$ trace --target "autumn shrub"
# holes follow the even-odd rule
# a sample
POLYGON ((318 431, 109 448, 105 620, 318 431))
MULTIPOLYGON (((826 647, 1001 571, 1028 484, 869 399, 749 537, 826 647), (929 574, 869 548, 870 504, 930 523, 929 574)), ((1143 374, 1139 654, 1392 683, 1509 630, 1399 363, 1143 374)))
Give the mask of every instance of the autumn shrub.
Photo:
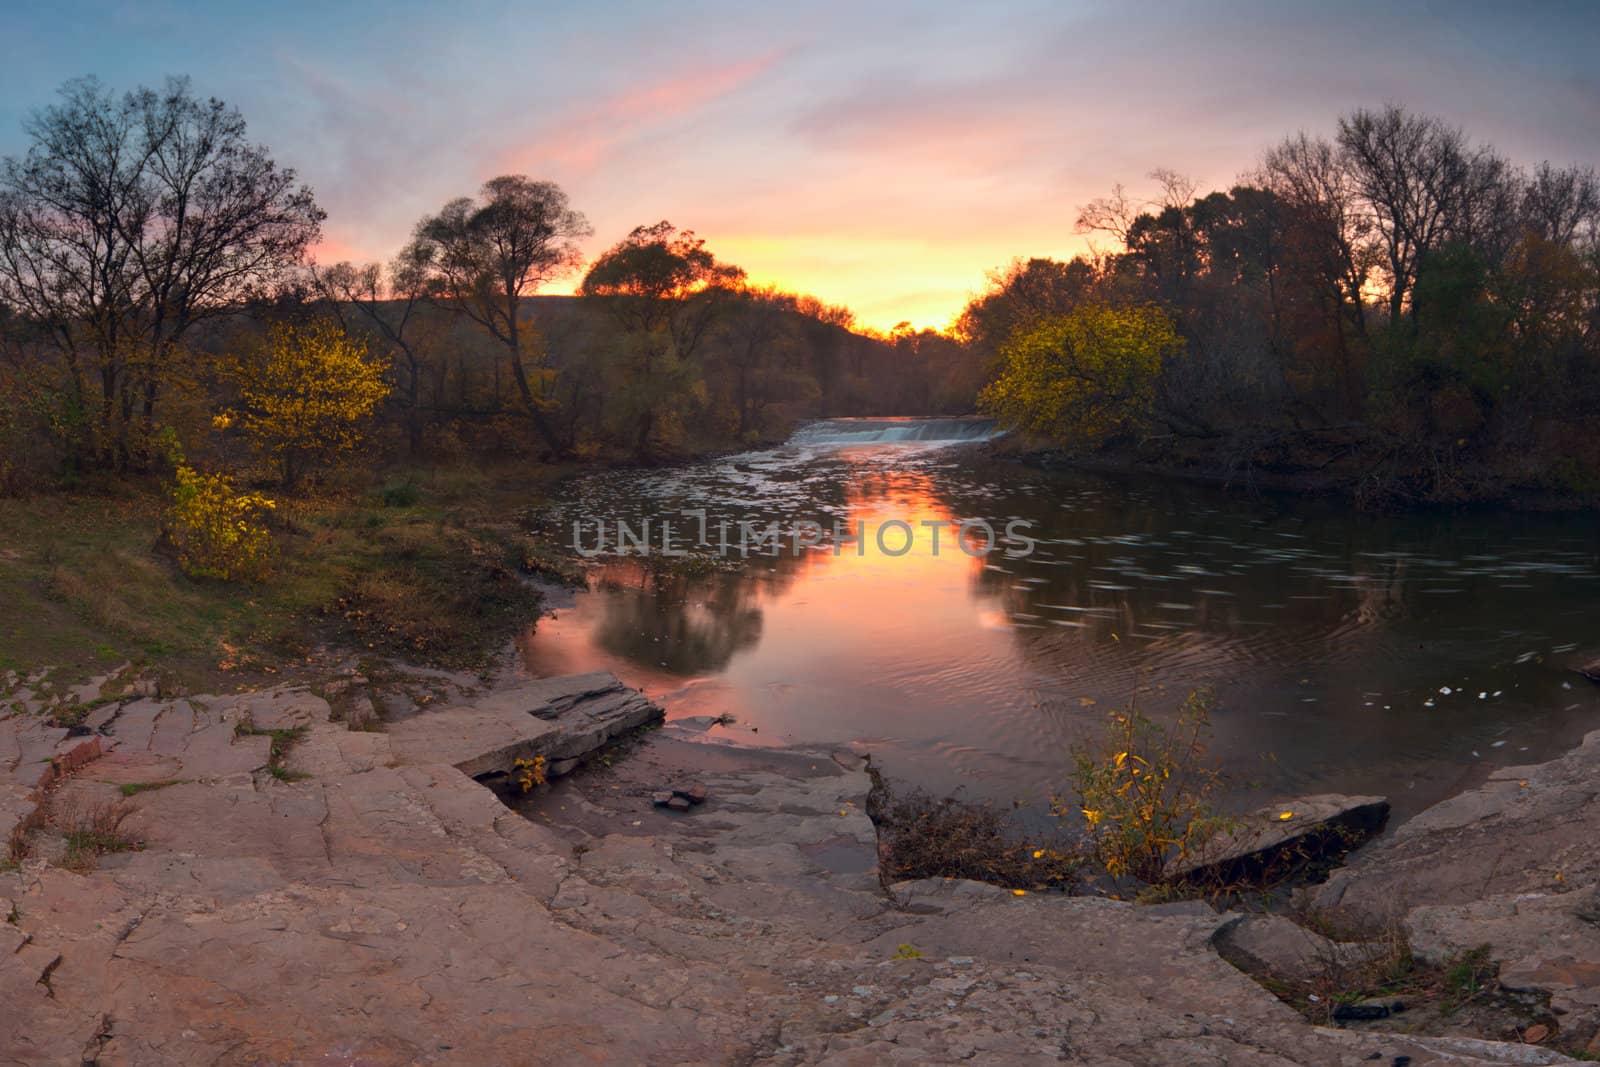
POLYGON ((241 411, 223 417, 223 426, 235 423, 262 456, 276 464, 284 486, 292 488, 314 465, 331 463, 355 451, 363 439, 365 423, 390 391, 384 363, 368 351, 366 344, 330 320, 320 320, 304 326, 277 323, 269 329, 265 343, 249 357, 232 364, 232 377, 239 392, 241 411))
POLYGON ((518 758, 514 760, 514 778, 523 793, 530 792, 535 786, 547 784, 547 758, 541 754, 530 758, 518 758))
POLYGON ((1012 823, 1007 812, 990 804, 951 797, 937 798, 918 790, 895 792, 876 768, 868 765, 873 785, 866 808, 878 831, 881 879, 886 883, 935 877, 972 879, 1023 891, 1031 889, 1070 889, 1076 884, 1084 858, 1072 842, 1031 840, 1012 823))
POLYGON ((163 536, 174 549, 181 568, 191 576, 234 581, 261 582, 269 577, 277 557, 276 546, 265 520, 277 506, 274 500, 255 493, 235 493, 230 480, 220 474, 204 474, 181 462, 176 468, 163 521, 163 536))
POLYGON ((1046 318, 1018 329, 1000 348, 1000 374, 980 395, 980 406, 1006 426, 1070 445, 1094 447, 1115 436, 1135 431, 1144 426, 1154 407, 1164 361, 1181 351, 1184 343, 1166 310, 1151 305, 1121 308, 1086 303, 1063 315, 1046 318))
POLYGON ((82 872, 92 869, 100 855, 135 850, 142 846, 122 829, 122 824, 135 810, 124 801, 114 803, 95 803, 84 806, 71 805, 56 819, 63 833, 65 847, 61 859, 63 867, 82 872))
MULTIPOLYGON (((1207 758, 1206 743, 1215 696, 1208 688, 1190 693, 1174 722, 1168 725, 1152 720, 1134 707, 1111 714, 1105 737, 1099 744, 1076 752, 1073 780, 1091 849, 1108 873, 1116 877, 1129 875, 1149 883, 1162 882, 1169 864, 1189 856, 1223 826, 1212 804, 1222 781, 1221 771, 1207 758)), ((1057 814, 1069 815, 1071 806, 1057 799, 1057 814)))

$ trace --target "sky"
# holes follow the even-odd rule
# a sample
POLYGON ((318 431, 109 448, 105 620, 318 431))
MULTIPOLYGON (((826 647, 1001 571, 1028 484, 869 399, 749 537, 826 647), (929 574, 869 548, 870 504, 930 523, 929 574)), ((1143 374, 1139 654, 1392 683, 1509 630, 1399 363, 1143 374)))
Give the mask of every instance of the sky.
POLYGON ((1341 112, 1392 102, 1450 120, 1520 162, 1600 163, 1600 1, 1524 3, 1211 0, 1207 2, 810 2, 553 3, 283 0, 275 4, 0 0, 0 156, 26 151, 22 122, 68 79, 92 73, 117 90, 188 74, 196 92, 239 106, 255 138, 311 185, 329 216, 318 259, 387 260, 404 244, 418 219, 502 172, 558 182, 593 225, 592 257, 636 227, 663 219, 697 232, 715 253, 767 281, 852 307, 865 325, 945 328, 991 273, 1020 256, 1069 256, 1086 248, 1074 225, 1080 206, 1122 182, 1135 195, 1154 195, 1148 172, 1163 166, 1192 177, 1202 190, 1226 187, 1291 132, 1331 133, 1341 112))

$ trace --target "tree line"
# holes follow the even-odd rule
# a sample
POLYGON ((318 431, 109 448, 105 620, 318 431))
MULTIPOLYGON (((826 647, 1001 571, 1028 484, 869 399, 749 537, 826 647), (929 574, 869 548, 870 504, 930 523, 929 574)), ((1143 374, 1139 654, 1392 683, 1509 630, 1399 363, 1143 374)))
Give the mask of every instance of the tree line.
POLYGON ((250 139, 238 109, 196 96, 185 78, 122 94, 83 78, 26 122, 29 150, 0 164, 0 490, 47 484, 62 472, 145 470, 163 461, 176 437, 189 453, 238 464, 241 428, 278 425, 274 441, 256 452, 288 484, 317 457, 283 441, 340 438, 336 418, 371 408, 372 384, 359 374, 324 373, 323 379, 361 381, 353 405, 321 388, 315 403, 284 368, 306 375, 381 362, 386 385, 369 451, 391 458, 444 461, 479 452, 554 458, 669 456, 781 437, 795 419, 819 415, 968 409, 977 384, 959 345, 933 332, 879 335, 858 327, 849 309, 749 281, 743 270, 716 257, 702 239, 665 221, 638 227, 588 265, 579 250, 593 228, 558 185, 520 175, 503 175, 417 221, 411 240, 387 263, 311 262, 326 216, 296 173, 250 139), (575 298, 543 295, 551 282, 579 277, 575 298))
POLYGON ((962 414, 980 406, 1013 427, 1070 450, 1121 449, 1160 465, 1325 474, 1373 499, 1446 500, 1491 497, 1513 486, 1600 493, 1600 437, 1591 430, 1600 395, 1600 179, 1586 166, 1521 168, 1446 122, 1393 107, 1352 112, 1325 139, 1300 133, 1274 146, 1231 188, 1202 195, 1178 172, 1155 171, 1156 196, 1138 200, 1119 187, 1078 212, 1093 251, 1069 260, 1018 260, 971 301, 949 330, 863 330, 848 309, 754 282, 693 233, 663 221, 638 226, 589 263, 580 250, 594 229, 556 183, 504 174, 422 218, 388 263, 310 262, 326 216, 299 177, 251 139, 236 108, 195 95, 186 79, 118 94, 88 78, 70 83, 26 123, 29 150, 0 164, 0 492, 47 485, 91 470, 144 471, 182 454, 292 485, 340 451, 382 461, 451 461, 473 456, 655 459, 780 438, 795 420, 827 415, 962 414), (378 431, 360 440, 338 421, 360 418, 378 431), (575 296, 548 296, 548 286, 571 278, 575 296))
POLYGON ((1516 487, 1600 493, 1600 436, 1593 432, 1600 401, 1600 180, 1589 166, 1522 168, 1443 121, 1391 106, 1344 115, 1331 139, 1298 134, 1273 147, 1232 189, 1197 196, 1192 183, 1170 170, 1151 174, 1161 191, 1150 201, 1135 200, 1120 188, 1081 209, 1078 228, 1110 248, 1064 262, 1042 258, 1016 263, 968 306, 955 327, 963 341, 997 362, 983 403, 1009 423, 1078 449, 1124 446, 1163 462, 1307 472, 1329 468, 1370 498, 1439 501, 1491 497, 1516 487))

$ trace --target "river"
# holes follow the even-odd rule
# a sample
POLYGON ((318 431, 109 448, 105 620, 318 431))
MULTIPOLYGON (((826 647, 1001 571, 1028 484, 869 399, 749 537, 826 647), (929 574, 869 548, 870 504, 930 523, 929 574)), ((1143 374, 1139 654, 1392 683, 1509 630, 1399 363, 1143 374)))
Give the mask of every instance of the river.
POLYGON ((1210 753, 1228 773, 1234 806, 1308 792, 1383 793, 1403 817, 1483 777, 1493 767, 1546 760, 1600 725, 1600 692, 1569 667, 1574 657, 1600 649, 1600 556, 1595 517, 1473 512, 1375 516, 1355 512, 1343 501, 1242 495, 1155 479, 1117 479, 988 462, 952 445, 986 437, 992 429, 980 420, 830 420, 802 427, 785 446, 667 469, 605 471, 571 481, 545 517, 546 532, 597 556, 588 587, 520 637, 522 668, 536 676, 608 668, 667 707, 670 729, 702 739, 746 744, 853 743, 873 753, 896 780, 1037 809, 1066 782, 1072 748, 1100 735, 1108 712, 1133 700, 1154 717, 1169 715, 1189 688, 1209 684, 1219 693, 1210 753), (639 538, 648 518, 650 552, 615 553, 618 521, 639 538), (778 551, 748 551, 769 522, 779 524, 778 551), (954 527, 928 524, 970 520, 959 546, 954 527))

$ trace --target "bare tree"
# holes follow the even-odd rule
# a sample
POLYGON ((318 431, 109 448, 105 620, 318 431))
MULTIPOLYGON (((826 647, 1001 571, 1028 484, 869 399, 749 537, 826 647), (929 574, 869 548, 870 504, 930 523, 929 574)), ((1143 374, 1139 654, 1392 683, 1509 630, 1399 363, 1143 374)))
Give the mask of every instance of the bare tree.
POLYGON ((1592 241, 1600 237, 1600 178, 1593 169, 1576 166, 1559 169, 1544 161, 1523 186, 1520 215, 1525 225, 1541 238, 1554 244, 1571 244, 1582 235, 1592 241))
POLYGON ((525 360, 533 346, 532 328, 523 318, 523 300, 549 282, 575 271, 582 260, 577 242, 593 233, 584 215, 570 207, 566 194, 554 183, 508 174, 486 182, 477 201, 465 197, 450 202, 438 213, 419 222, 413 247, 406 255, 426 268, 433 293, 489 332, 506 349, 520 399, 548 448, 559 454, 562 444, 544 416, 546 389, 530 380, 525 360))
POLYGON ((1157 183, 1161 190, 1161 196, 1150 205, 1165 209, 1183 209, 1189 206, 1195 198, 1197 183, 1190 177, 1170 168, 1156 168, 1148 173, 1147 177, 1157 183))
POLYGON ((161 92, 143 88, 118 97, 91 78, 63 86, 60 103, 34 114, 25 127, 32 144, 24 159, 7 159, 0 171, 0 295, 49 330, 67 364, 73 400, 84 412, 97 405, 101 443, 121 462, 129 458, 127 432, 136 416, 148 431, 180 339, 195 322, 230 309, 286 275, 316 238, 324 215, 291 169, 280 168, 262 147, 248 142, 243 117, 220 101, 194 98, 187 79, 170 79, 161 92))
POLYGON ((1110 196, 1094 199, 1080 208, 1076 221, 1076 228, 1079 233, 1106 233, 1115 238, 1118 243, 1125 246, 1132 226, 1143 210, 1143 204, 1129 197, 1121 183, 1114 185, 1110 196))
POLYGON ((1337 147, 1324 139, 1312 139, 1302 132, 1268 151, 1256 180, 1292 209, 1296 218, 1303 223, 1311 240, 1314 260, 1319 263, 1328 282, 1341 292, 1353 314, 1358 331, 1366 333, 1364 291, 1372 262, 1367 250, 1372 228, 1370 214, 1362 209, 1351 173, 1337 147))
POLYGON ((327 300, 344 326, 350 328, 345 308, 355 310, 364 324, 390 347, 405 370, 401 391, 406 403, 408 448, 412 456, 420 452, 422 431, 422 383, 426 362, 423 351, 427 341, 421 317, 429 290, 428 264, 420 257, 420 247, 412 243, 385 269, 373 262, 359 267, 344 261, 325 268, 313 265, 311 273, 319 292, 327 300))
POLYGON ((1481 236, 1498 209, 1491 202, 1491 195, 1506 183, 1506 164, 1485 150, 1472 149, 1461 130, 1432 118, 1412 115, 1392 104, 1381 111, 1359 110, 1340 120, 1338 140, 1352 183, 1366 207, 1379 240, 1388 277, 1391 321, 1398 321, 1408 304, 1422 259, 1452 238, 1470 239, 1476 231, 1481 236))

